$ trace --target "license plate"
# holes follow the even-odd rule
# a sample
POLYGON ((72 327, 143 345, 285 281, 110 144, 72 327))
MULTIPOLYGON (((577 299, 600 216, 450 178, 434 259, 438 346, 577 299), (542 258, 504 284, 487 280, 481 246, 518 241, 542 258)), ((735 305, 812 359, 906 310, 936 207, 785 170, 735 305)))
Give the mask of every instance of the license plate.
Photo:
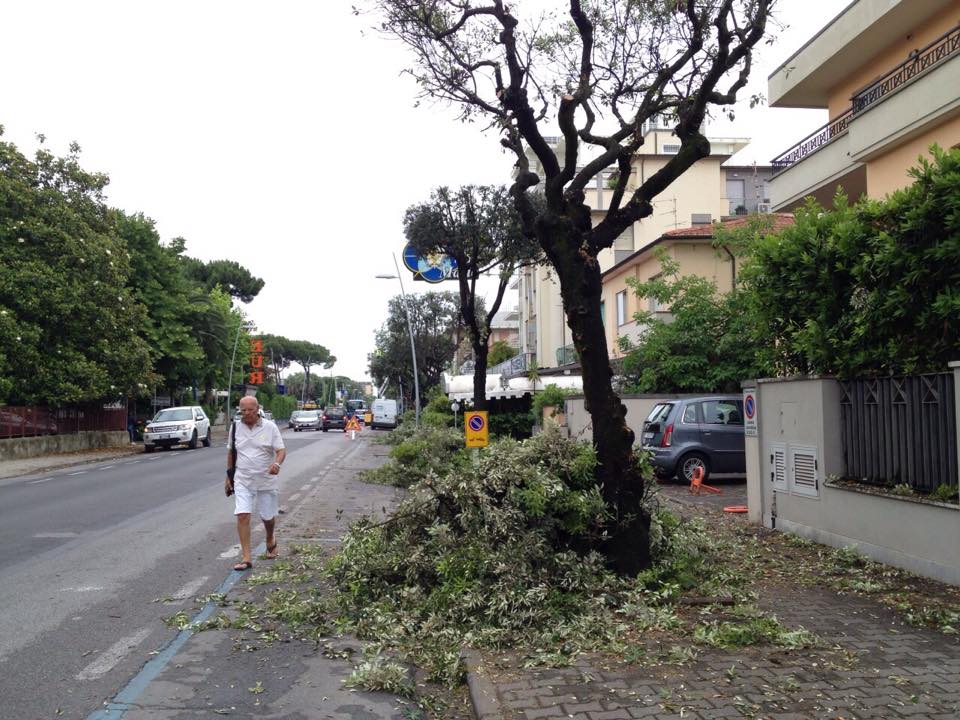
POLYGON ((643 440, 646 442, 651 441, 654 437, 654 433, 644 433, 643 436, 643 440))

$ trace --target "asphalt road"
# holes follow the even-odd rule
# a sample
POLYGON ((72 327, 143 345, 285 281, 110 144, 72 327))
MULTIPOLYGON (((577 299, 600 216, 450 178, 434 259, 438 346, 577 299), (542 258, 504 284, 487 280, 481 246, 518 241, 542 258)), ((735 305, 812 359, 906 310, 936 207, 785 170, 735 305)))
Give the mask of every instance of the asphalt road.
MULTIPOLYGON (((232 511, 233 502, 222 495, 226 451, 222 443, 210 448, 178 449, 0 481, 0 617, 0 718, 86 718, 135 674, 156 648, 162 647, 177 633, 160 620, 181 610, 193 614, 195 599, 215 591, 226 578, 239 554, 232 511)), ((296 433, 283 431, 289 455, 280 476, 281 508, 295 503, 308 484, 336 471, 337 460, 351 446, 342 433, 296 433)), ((258 522, 253 539, 255 546, 263 540, 262 527, 258 522)), ((283 544, 282 517, 278 537, 283 544)))

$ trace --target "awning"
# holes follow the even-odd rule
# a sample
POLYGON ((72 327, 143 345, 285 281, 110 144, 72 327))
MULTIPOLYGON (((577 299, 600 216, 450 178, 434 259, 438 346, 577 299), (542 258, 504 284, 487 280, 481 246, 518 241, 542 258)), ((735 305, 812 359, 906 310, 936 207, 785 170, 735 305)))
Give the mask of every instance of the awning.
MULTIPOLYGON (((548 385, 555 385, 564 389, 582 391, 582 377, 578 375, 559 375, 539 378, 534 388, 534 381, 525 376, 507 378, 499 374, 490 374, 486 376, 485 394, 488 399, 515 398, 521 398, 528 395, 532 396, 535 390, 540 392, 548 385)), ((459 375, 453 376, 444 374, 443 380, 445 393, 452 399, 461 400, 473 400, 473 375, 459 375)))

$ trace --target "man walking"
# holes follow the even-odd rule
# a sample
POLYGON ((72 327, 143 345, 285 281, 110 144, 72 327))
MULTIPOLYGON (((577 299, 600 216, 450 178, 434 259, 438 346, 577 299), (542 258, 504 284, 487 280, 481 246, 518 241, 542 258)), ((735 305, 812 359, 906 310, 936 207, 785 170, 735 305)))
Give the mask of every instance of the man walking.
POLYGON ((252 569, 250 520, 252 511, 256 507, 266 531, 267 559, 277 558, 277 542, 274 534, 275 520, 278 510, 278 487, 277 478, 286 453, 284 444, 279 430, 273 421, 260 417, 258 400, 254 397, 245 395, 239 402, 241 422, 235 424, 228 442, 227 477, 225 483, 225 492, 229 497, 232 473, 238 533, 242 552, 242 560, 234 566, 234 570, 243 571, 252 569), (236 465, 234 466, 234 443, 236 447, 236 465))

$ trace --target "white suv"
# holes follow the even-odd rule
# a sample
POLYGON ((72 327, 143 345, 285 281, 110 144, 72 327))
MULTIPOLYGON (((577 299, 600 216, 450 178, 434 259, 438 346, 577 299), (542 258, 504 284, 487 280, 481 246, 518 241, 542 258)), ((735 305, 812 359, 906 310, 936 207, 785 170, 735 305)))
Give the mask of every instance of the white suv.
POLYGON ((210 422, 201 406, 183 406, 163 409, 148 423, 143 434, 145 452, 149 453, 154 451, 156 447, 168 448, 174 445, 185 443, 191 448, 196 448, 199 440, 206 447, 211 446, 210 422))

